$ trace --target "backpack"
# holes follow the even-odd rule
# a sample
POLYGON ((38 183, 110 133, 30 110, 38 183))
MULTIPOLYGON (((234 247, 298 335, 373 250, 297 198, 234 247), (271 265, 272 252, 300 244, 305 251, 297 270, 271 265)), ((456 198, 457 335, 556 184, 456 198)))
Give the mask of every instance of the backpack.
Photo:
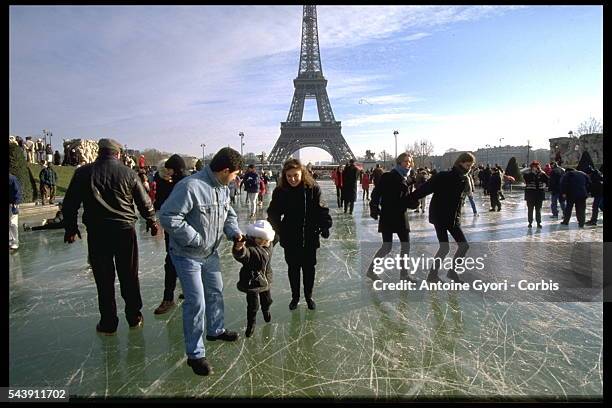
POLYGON ((247 176, 244 181, 244 184, 247 191, 258 191, 259 189, 259 177, 255 174, 251 175, 253 176, 247 176))

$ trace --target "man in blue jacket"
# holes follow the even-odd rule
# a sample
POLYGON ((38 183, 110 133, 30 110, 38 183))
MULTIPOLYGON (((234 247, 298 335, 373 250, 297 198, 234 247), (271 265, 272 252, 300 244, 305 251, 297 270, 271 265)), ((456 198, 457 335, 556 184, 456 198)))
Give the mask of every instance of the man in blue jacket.
POLYGON ((18 220, 19 204, 21 203, 22 197, 21 187, 17 178, 9 172, 9 249, 15 250, 19 248, 18 231, 18 220))
POLYGON ((202 338, 204 331, 204 320, 206 320, 206 339, 210 341, 218 340, 237 341, 238 333, 224 329, 224 319, 223 286, 218 250, 224 233, 229 240, 241 239, 242 235, 237 222, 237 216, 230 204, 228 184, 234 180, 243 163, 241 155, 236 151, 228 147, 217 152, 208 166, 197 173, 180 181, 175 187, 160 209, 159 216, 162 226, 169 235, 169 252, 184 292, 185 300, 183 304, 183 331, 188 364, 197 375, 208 375, 212 369, 206 360, 204 344, 202 338))
POLYGON ((571 168, 567 168, 565 174, 561 180, 561 192, 566 201, 564 216, 561 225, 568 225, 574 204, 576 207, 576 216, 580 228, 584 228, 585 220, 586 201, 590 187, 590 179, 584 172, 571 168))

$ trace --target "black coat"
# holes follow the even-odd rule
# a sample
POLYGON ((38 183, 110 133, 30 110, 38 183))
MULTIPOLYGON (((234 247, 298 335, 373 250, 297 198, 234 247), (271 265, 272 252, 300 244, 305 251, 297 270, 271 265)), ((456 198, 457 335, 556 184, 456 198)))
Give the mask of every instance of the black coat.
POLYGON ((411 177, 405 178, 394 169, 382 175, 372 191, 370 199, 370 213, 379 215, 379 221, 378 232, 383 233, 394 233, 406 231, 410 231, 409 223, 405 216, 405 213, 407 209, 406 205, 402 203, 402 199, 406 198, 410 192, 410 187, 416 181, 411 177))
POLYGON ((273 192, 271 201, 267 210, 268 218, 276 233, 282 247, 286 249, 311 248, 320 248, 319 236, 322 231, 331 229, 332 219, 327 206, 321 195, 320 188, 316 182, 312 187, 307 187, 302 183, 296 187, 276 187, 273 192))
POLYGON ((271 259, 273 250, 273 246, 265 247, 258 246, 250 236, 243 247, 240 251, 233 247, 231 252, 236 260, 243 264, 239 274, 239 280, 237 283, 237 289, 245 293, 254 292, 256 293, 269 290, 272 282, 273 275, 271 265, 271 259), (267 285, 256 287, 249 286, 249 282, 256 279, 258 273, 265 275, 267 285))
POLYGON ((359 170, 353 165, 347 165, 343 172, 342 201, 352 202, 356 202, 357 192, 357 182, 359 179, 359 170))
POLYGON ((548 176, 544 172, 536 173, 527 172, 523 176, 525 183, 526 183, 524 195, 525 200, 532 202, 533 201, 543 201, 545 198, 545 193, 547 184, 549 180, 548 176))
POLYGON ((574 201, 586 199, 590 190, 590 178, 582 171, 575 170, 573 171, 567 171, 561 181, 561 193, 566 194, 567 198, 574 201))
POLYGON ((487 191, 490 192, 497 192, 501 190, 502 182, 502 177, 501 173, 497 172, 499 173, 492 173, 489 179, 488 180, 487 187, 487 191))
POLYGON ((549 178, 549 190, 553 193, 559 194, 561 188, 560 183, 565 171, 563 168, 559 167, 554 167, 556 168, 553 168, 549 178))
POLYGON ((64 197, 62 209, 64 216, 66 231, 72 232, 77 229, 77 215, 79 207, 83 203, 83 222, 88 228, 93 227, 103 228, 114 227, 125 229, 132 228, 138 218, 134 209, 134 203, 143 218, 150 222, 155 221, 155 211, 149 197, 136 173, 111 156, 99 156, 94 163, 84 165, 76 170, 64 197), (91 186, 92 181, 106 203, 113 211, 107 210, 95 197, 91 186))
POLYGON ((462 174, 456 167, 449 171, 442 171, 433 176, 419 188, 402 201, 407 205, 432 193, 433 194, 429 207, 429 222, 434 225, 443 227, 449 229, 456 226, 460 226, 461 222, 461 209, 463 201, 463 196, 469 176, 462 174))
POLYGON ((600 171, 596 170, 593 170, 589 176, 591 181, 590 191, 593 197, 595 197, 603 195, 603 175, 600 171))

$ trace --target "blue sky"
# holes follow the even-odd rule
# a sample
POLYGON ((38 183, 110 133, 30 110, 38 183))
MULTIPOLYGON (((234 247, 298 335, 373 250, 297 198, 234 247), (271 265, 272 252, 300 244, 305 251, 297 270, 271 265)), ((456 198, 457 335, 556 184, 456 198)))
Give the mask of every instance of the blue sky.
MULTIPOLYGON (((280 135, 280 122, 286 120, 299 60, 302 6, 11 6, 10 10, 9 69, 9 134, 38 136, 43 128, 52 130, 55 142, 64 138, 114 138, 134 149, 150 148, 199 156, 204 142, 208 153, 229 145, 239 150, 239 131, 245 132, 245 151, 269 152, 280 135)), ((422 139, 431 140, 438 155, 450 148, 474 150, 487 144, 522 144, 529 140, 535 148, 548 148, 548 138, 564 136, 590 116, 603 120, 603 6, 464 7, 456 6, 317 6, 323 72, 328 81, 327 90, 336 119, 342 122, 342 133, 355 154, 362 155, 366 150, 394 152, 393 129, 399 129, 398 149, 422 139)), ((330 157, 321 150, 308 147, 301 154, 308 161, 330 157)), ((305 119, 311 119, 314 106, 307 104, 305 119)))

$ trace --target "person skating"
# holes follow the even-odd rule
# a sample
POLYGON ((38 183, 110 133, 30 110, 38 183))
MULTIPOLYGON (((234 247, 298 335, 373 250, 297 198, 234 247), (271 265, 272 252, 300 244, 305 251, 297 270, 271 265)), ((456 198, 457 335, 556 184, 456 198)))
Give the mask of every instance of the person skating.
POLYGON ((502 177, 498 168, 494 166, 492 173, 488 179, 487 190, 490 197, 491 209, 488 211, 501 211, 501 205, 499 197, 499 193, 501 189, 502 183, 502 177))
MULTIPOLYGON (((391 171, 384 173, 372 191, 370 205, 370 215, 373 219, 378 220, 378 231, 382 236, 382 245, 375 255, 366 272, 366 276, 373 280, 381 279, 373 271, 374 259, 384 257, 391 251, 393 243, 393 234, 397 235, 400 241, 401 249, 401 256, 408 256, 410 248, 409 237, 410 227, 406 212, 408 208, 401 202, 410 192, 411 186, 415 183, 415 179, 409 175, 413 162, 412 156, 405 151, 396 158, 396 165, 391 171)), ((406 270, 402 269, 400 273, 400 279, 412 280, 406 270)))
POLYGON ((19 206, 22 200, 22 189, 17 177, 13 175, 9 172, 9 207, 8 211, 9 219, 9 249, 14 250, 19 249, 19 224, 18 222, 19 206))
POLYGON ((369 190, 371 181, 370 180, 370 176, 368 172, 362 172, 361 176, 362 196, 362 200, 365 201, 369 201, 370 199, 370 194, 369 190))
POLYGON ((552 213, 551 218, 558 218, 558 205, 560 206, 562 215, 565 211, 565 199, 561 193, 561 180, 565 173, 565 169, 564 169, 555 161, 551 163, 551 173, 549 177, 549 190, 551 194, 550 198, 551 202, 551 211, 552 213))
POLYGON ((591 219, 584 224, 588 225, 593 226, 597 225, 597 221, 599 210, 603 208, 603 176, 602 172, 589 166, 588 173, 591 183, 590 192, 593 197, 592 212, 591 219))
POLYGON ((76 170, 65 195, 62 208, 65 229, 64 242, 71 244, 81 237, 77 222, 78 211, 82 202, 84 209, 82 219, 87 228, 88 254, 97 288, 100 320, 96 327, 97 332, 104 335, 115 335, 119 321, 115 299, 115 276, 119 277, 122 296, 125 302, 125 316, 130 328, 138 328, 143 326, 142 303, 138 274, 138 249, 136 232, 134 225, 138 218, 134 209, 134 203, 147 223, 147 229, 154 237, 158 232, 158 227, 153 206, 136 173, 123 165, 119 159, 122 145, 118 142, 111 139, 100 139, 97 159, 92 163, 83 165, 76 170))
POLYGON ((337 168, 333 171, 331 176, 334 182, 334 184, 336 188, 336 192, 338 208, 342 208, 343 203, 342 202, 342 192, 343 182, 342 175, 344 168, 344 166, 337 166, 337 168))
POLYGON ((289 305, 290 310, 296 309, 300 298, 300 269, 303 275, 304 295, 309 309, 313 310, 316 306, 312 297, 315 277, 316 253, 320 245, 319 236, 328 239, 332 222, 327 205, 322 196, 320 188, 298 159, 290 159, 284 163, 280 178, 276 187, 273 192, 271 201, 267 210, 268 220, 272 226, 281 245, 284 249, 285 260, 288 266, 288 275, 291 288, 292 299, 289 305))
MULTIPOLYGON (((467 179, 467 181, 464 193, 464 200, 462 201, 465 201, 465 197, 467 197, 470 203, 473 213, 474 216, 478 216, 478 214, 475 202, 473 196, 475 189, 474 183, 473 179, 472 174, 468 174, 467 179)), ((423 198, 420 200, 422 201, 425 199, 423 198)))
POLYGON ((576 216, 580 228, 583 228, 585 223, 586 200, 590 189, 590 180, 587 174, 581 171, 571 168, 567 168, 566 172, 561 181, 561 192, 566 200, 566 204, 564 214, 564 218, 560 225, 568 225, 574 205, 576 206, 576 216))
POLYGON ((25 223, 23 225, 24 232, 25 231, 52 230, 53 229, 63 229, 64 227, 62 207, 62 203, 58 203, 58 210, 53 218, 45 219, 41 222, 41 225, 32 227, 25 223))
POLYGON ((241 184, 243 184, 246 192, 246 201, 249 206, 249 218, 251 219, 255 217, 257 206, 257 196, 259 192, 260 186, 260 178, 256 171, 254 164, 249 164, 247 170, 247 171, 242 180, 241 184))
MULTIPOLYGON (((427 170, 423 168, 418 168, 416 174, 414 188, 417 189, 423 185, 429 178, 430 176, 427 170)), ((425 196, 419 200, 419 205, 415 211, 418 214, 419 210, 423 213, 425 212, 426 200, 425 196)))
POLYGON ((235 241, 232 251, 234 258, 243 265, 239 273, 238 290, 246 293, 247 307, 247 325, 245 334, 247 338, 252 336, 256 322, 256 316, 260 303, 265 322, 271 322, 270 304, 272 304, 271 291, 272 276, 271 259, 273 248, 272 243, 275 233, 270 223, 265 220, 259 220, 247 226, 245 239, 235 241))
POLYGON ((347 210, 349 210, 349 214, 353 214, 354 204, 355 200, 356 202, 357 190, 357 184, 359 176, 359 171, 355 165, 355 161, 351 158, 348 165, 345 168, 342 175, 343 182, 342 193, 342 198, 344 205, 344 213, 347 213, 347 210))
POLYGON ((197 375, 210 375, 211 367, 206 359, 204 343, 201 336, 206 332, 206 340, 237 341, 239 334, 225 329, 224 318, 223 284, 218 249, 224 234, 228 240, 242 239, 242 234, 239 228, 236 214, 230 203, 228 184, 234 180, 243 163, 241 154, 228 147, 219 150, 208 165, 198 172, 184 179, 176 185, 162 206, 159 213, 162 226, 169 235, 169 251, 185 296, 182 306, 183 314, 183 329, 187 363, 197 375))
MULTIPOLYGON (((183 158, 177 154, 172 154, 163 164, 155 175, 154 180, 156 187, 156 198, 154 202, 154 209, 159 212, 162 206, 170 195, 176 185, 187 176, 186 171, 186 164, 183 158)), ((166 254, 164 261, 164 290, 162 302, 153 312, 158 315, 166 313, 175 306, 174 297, 174 292, 176 288, 177 276, 176 269, 172 261, 169 250, 169 242, 170 238, 168 232, 164 230, 164 237, 166 254)))
POLYGON ((528 214, 528 228, 532 228, 533 218, 533 210, 535 209, 537 228, 542 228, 541 221, 541 211, 542 203, 545 198, 545 189, 548 183, 549 179, 547 175, 542 170, 539 162, 534 160, 530 165, 530 172, 525 173, 523 177, 526 185, 524 195, 527 204, 528 214))
MULTIPOLYGON (((440 246, 434 258, 439 259, 444 259, 450 250, 448 235, 449 232, 459 246, 453 258, 453 266, 457 258, 463 258, 469 249, 469 245, 461 228, 461 208, 463 201, 463 197, 469 177, 469 172, 476 158, 470 153, 465 152, 458 156, 452 170, 439 172, 418 189, 402 200, 402 204, 408 207, 412 204, 416 205, 417 200, 429 194, 433 194, 429 207, 429 222, 434 225, 440 246)), ((427 281, 432 282, 439 281, 438 270, 434 262, 434 267, 428 272, 427 281)), ((449 269, 446 276, 456 282, 462 282, 454 269, 449 269)))

